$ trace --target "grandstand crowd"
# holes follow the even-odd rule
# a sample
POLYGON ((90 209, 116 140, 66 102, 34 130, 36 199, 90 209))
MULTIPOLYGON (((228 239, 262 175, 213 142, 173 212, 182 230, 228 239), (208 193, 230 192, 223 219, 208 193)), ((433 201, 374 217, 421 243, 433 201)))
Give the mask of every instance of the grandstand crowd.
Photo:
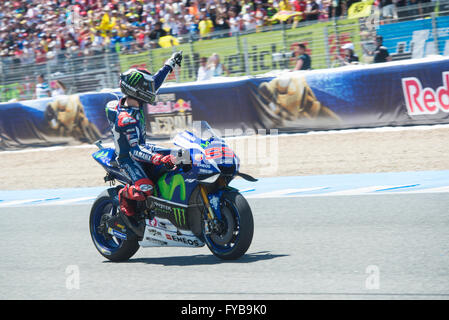
MULTIPOLYGON (((131 0, 125 1, 109 0, 13 0, 0 2, 0 58, 9 57, 18 62, 25 63, 42 63, 58 54, 94 54, 108 49, 115 50, 131 50, 135 48, 147 48, 163 46, 160 38, 168 37, 170 43, 180 38, 192 36, 202 39, 216 36, 231 35, 240 31, 255 31, 259 28, 280 22, 272 18, 276 13, 282 11, 291 11, 300 13, 286 22, 317 20, 326 20, 333 17, 345 16, 349 7, 360 0, 131 0)), ((395 7, 431 0, 376 0, 374 4, 387 13, 391 11, 393 15, 395 7)))

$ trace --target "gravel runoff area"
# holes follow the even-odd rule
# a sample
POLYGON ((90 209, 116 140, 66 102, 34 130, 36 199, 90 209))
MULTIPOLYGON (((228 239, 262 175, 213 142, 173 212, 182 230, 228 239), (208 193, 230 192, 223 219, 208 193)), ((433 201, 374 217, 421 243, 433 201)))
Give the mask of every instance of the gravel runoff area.
MULTIPOLYGON (((230 138, 228 141, 242 161, 241 171, 257 177, 360 173, 438 170, 449 170, 449 161, 446 157, 449 153, 449 143, 445 140, 449 133, 449 126, 420 126, 414 127, 353 130, 272 136, 230 138)), ((74 147, 59 147, 0 152, 0 161, 1 165, 0 176, 1 181, 0 190, 15 190, 103 186, 104 169, 93 160, 91 154, 98 149, 92 145, 82 145, 74 147)), ((172 146, 167 141, 161 146, 172 146)))

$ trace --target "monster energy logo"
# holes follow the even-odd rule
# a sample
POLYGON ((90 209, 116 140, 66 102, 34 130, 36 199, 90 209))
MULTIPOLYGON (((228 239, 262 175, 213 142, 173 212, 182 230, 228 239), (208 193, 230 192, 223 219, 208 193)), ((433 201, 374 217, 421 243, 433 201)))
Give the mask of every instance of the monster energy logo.
POLYGON ((184 225, 186 224, 185 211, 183 208, 174 208, 172 209, 174 214, 176 224, 180 225, 184 225))
POLYGON ((137 72, 133 73, 129 79, 129 84, 132 86, 138 85, 137 84, 142 77, 142 74, 141 74, 137 72))

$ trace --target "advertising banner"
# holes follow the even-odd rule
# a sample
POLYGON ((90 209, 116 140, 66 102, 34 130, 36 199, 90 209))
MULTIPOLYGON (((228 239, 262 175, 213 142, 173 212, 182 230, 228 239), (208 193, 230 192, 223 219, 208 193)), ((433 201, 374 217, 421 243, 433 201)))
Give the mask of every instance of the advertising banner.
POLYGON ((320 129, 334 129, 368 127, 446 123, 449 119, 449 88, 449 59, 423 59, 416 61, 373 65, 364 67, 352 66, 335 69, 324 73, 318 71, 294 73, 271 79, 251 79, 252 104, 256 109, 265 128, 277 128, 281 131, 293 132, 320 129))
MULTIPOLYGON (((145 107, 148 135, 149 139, 164 139, 172 137, 175 133, 190 128, 194 120, 207 120, 211 126, 223 132, 227 129, 277 129, 281 132, 301 132, 305 131, 369 127, 449 123, 449 58, 420 59, 364 66, 360 65, 323 70, 288 72, 276 76, 229 78, 218 79, 213 82, 201 82, 186 84, 163 85, 154 104, 145 107)), ((109 100, 119 101, 120 91, 108 93, 90 93, 29 101, 0 104, 0 149, 12 149, 27 146, 43 146, 92 142, 110 137, 110 132, 104 109, 109 100)))
POLYGON ((0 150, 21 148, 27 146, 45 146, 75 144, 86 142, 91 143, 101 138, 109 135, 109 126, 104 112, 107 101, 116 99, 115 94, 95 93, 78 94, 53 98, 6 103, 0 104, 0 150))

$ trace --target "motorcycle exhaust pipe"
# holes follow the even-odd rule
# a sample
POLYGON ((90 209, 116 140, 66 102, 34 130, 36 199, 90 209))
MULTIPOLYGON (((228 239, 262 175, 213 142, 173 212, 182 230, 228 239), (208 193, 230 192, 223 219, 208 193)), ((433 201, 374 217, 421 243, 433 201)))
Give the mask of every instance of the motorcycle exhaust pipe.
POLYGON ((143 228, 140 228, 141 230, 138 229, 121 210, 118 210, 120 215, 125 223, 138 237, 143 238, 145 229, 145 225, 144 224, 143 228))

